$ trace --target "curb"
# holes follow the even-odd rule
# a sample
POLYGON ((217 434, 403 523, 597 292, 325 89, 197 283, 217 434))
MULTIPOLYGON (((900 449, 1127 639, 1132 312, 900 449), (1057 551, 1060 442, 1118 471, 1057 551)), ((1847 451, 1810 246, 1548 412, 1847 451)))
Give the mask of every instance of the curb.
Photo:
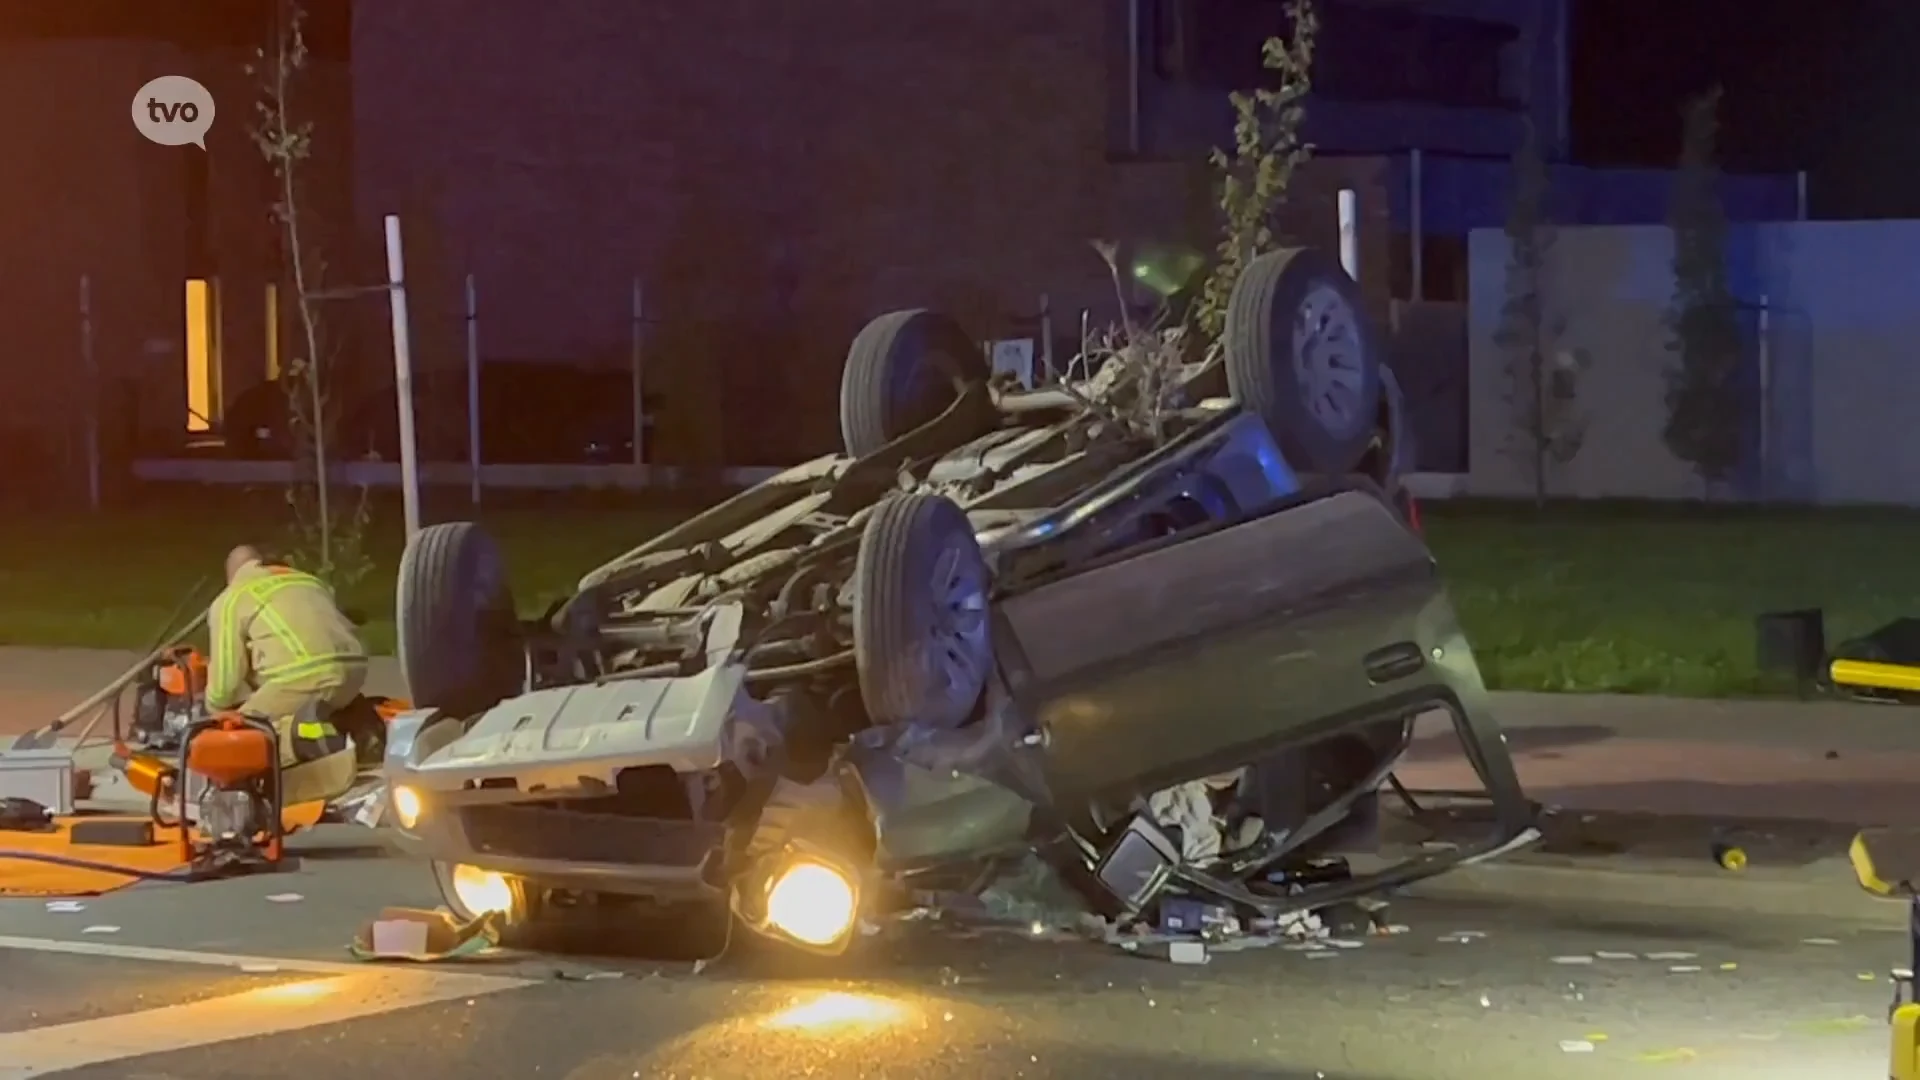
POLYGON ((1834 860, 1796 871, 1750 871, 1712 875, 1651 863, 1639 868, 1501 863, 1464 866, 1402 890, 1409 897, 1469 901, 1520 901, 1530 905, 1580 909, 1621 906, 1723 912, 1786 917, 1818 917, 1899 929, 1907 927, 1909 908, 1904 901, 1877 898, 1857 887, 1845 860, 1834 860))

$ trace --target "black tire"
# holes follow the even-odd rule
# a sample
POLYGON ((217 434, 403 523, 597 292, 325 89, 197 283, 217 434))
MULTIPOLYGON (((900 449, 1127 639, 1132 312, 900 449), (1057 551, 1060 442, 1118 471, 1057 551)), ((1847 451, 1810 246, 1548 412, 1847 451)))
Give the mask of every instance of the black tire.
POLYGON ((883 314, 865 326, 851 344, 843 369, 839 406, 844 448, 849 455, 862 457, 940 416, 969 384, 984 382, 990 374, 983 353, 956 321, 945 315, 921 308, 883 314))
POLYGON ((454 522, 428 526, 409 540, 399 566, 396 621, 399 659, 412 705, 463 715, 479 712, 520 691, 524 678, 524 653, 503 557, 494 541, 474 522, 454 522))
POLYGON ((1347 474, 1360 464, 1375 433, 1381 392, 1382 341, 1366 312, 1358 286, 1333 259, 1316 249, 1283 249, 1259 256, 1244 269, 1229 299, 1225 337, 1226 372, 1231 395, 1264 421, 1294 468, 1319 474, 1347 474), (1320 333, 1332 332, 1335 347, 1302 357, 1295 344, 1295 323, 1317 312, 1320 333))
POLYGON ((878 506, 865 525, 856 560, 853 599, 853 640, 860 691, 871 721, 881 724, 913 723, 945 729, 961 726, 972 716, 993 664, 987 606, 990 578, 987 564, 964 512, 954 502, 940 496, 915 494, 892 497, 878 506))

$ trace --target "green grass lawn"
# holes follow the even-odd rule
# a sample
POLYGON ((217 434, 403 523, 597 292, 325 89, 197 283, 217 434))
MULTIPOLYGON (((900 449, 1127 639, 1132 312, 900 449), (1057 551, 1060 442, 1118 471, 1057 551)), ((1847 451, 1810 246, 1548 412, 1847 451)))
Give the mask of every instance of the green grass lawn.
MULTIPOLYGON (((1858 634, 1920 605, 1920 514, 1877 511, 1798 512, 1601 505, 1532 508, 1434 503, 1424 506, 1428 533, 1489 681, 1496 688, 1728 696, 1775 690, 1753 670, 1752 616, 1765 610, 1821 605, 1828 610, 1830 638, 1858 634)), ((93 517, 13 514, 0 521, 0 644, 144 648, 198 577, 217 575, 230 545, 252 537, 273 538, 281 516, 279 493, 194 493, 172 502, 93 517)), ((616 496, 496 498, 480 515, 506 548, 521 606, 533 612, 565 594, 584 571, 674 521, 685 512, 616 496)), ((374 573, 346 601, 370 616, 369 645, 390 649, 393 571, 400 548, 400 508, 377 507, 374 573)), ((429 521, 467 516, 459 500, 429 506, 429 521)))

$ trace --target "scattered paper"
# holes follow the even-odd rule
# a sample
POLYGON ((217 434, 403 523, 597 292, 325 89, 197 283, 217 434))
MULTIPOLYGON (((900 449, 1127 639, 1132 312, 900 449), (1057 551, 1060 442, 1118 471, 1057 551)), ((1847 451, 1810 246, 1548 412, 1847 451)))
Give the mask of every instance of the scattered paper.
POLYGON ((55 900, 46 903, 46 910, 51 913, 82 913, 86 908, 85 904, 78 901, 68 900, 55 900))
POLYGON ((423 922, 385 919, 374 922, 371 928, 372 953, 379 956, 396 956, 421 957, 427 954, 429 927, 423 922))
POLYGON ((1566 955, 1553 957, 1552 962, 1559 965, 1591 965, 1595 959, 1592 955, 1566 955))
POLYGON ((1674 965, 1669 967, 1669 972, 1675 974, 1699 973, 1702 969, 1699 965, 1674 965))
POLYGON ((301 894, 295 893, 279 893, 270 895, 265 898, 269 903, 280 903, 280 904, 301 902, 304 898, 301 894))
POLYGON ((1698 954, 1691 952, 1652 952, 1645 954, 1646 959, 1656 961, 1683 961, 1696 959, 1698 954))
POLYGON ((1563 1053, 1591 1053, 1596 1050, 1593 1042, 1586 1040, 1561 1040, 1559 1046, 1563 1053))
POLYGON ((699 975, 703 973, 709 963, 706 959, 696 959, 692 966, 692 974, 699 975))
POLYGON ((1630 952, 1599 951, 1594 954, 1597 959, 1609 961, 1630 961, 1638 959, 1638 954, 1630 952))
POLYGON ((83 934, 114 934, 120 932, 121 927, 109 925, 93 925, 83 929, 83 934))
POLYGON ((1801 939, 1803 945, 1816 946, 1835 946, 1839 945, 1839 941, 1835 939, 1819 937, 1801 939))

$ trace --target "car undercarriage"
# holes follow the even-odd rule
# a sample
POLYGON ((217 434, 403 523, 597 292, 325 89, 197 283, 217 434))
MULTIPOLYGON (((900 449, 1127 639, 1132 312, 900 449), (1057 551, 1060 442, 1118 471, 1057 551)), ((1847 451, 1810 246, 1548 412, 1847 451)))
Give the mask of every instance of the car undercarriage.
POLYGON ((595 898, 646 904, 725 904, 750 929, 817 952, 844 950, 859 918, 926 880, 977 879, 982 867, 1039 852, 1109 918, 1132 919, 1167 891, 1195 892, 1269 918, 1417 879, 1525 843, 1532 820, 1440 576, 1399 494, 1401 405, 1351 278, 1318 252, 1287 249, 1254 260, 1235 289, 1222 347, 1196 355, 1178 335, 1128 329, 1087 378, 1026 388, 990 378, 981 352, 953 320, 921 309, 880 316, 853 341, 841 383, 842 452, 793 467, 586 573, 574 594, 536 621, 519 620, 501 553, 474 523, 434 525, 409 541, 399 584, 400 657, 416 708, 390 726, 386 770, 403 844, 432 862, 449 904, 464 917, 495 909, 534 923, 545 905, 595 898), (1274 868, 1319 852, 1387 780, 1420 713, 1449 714, 1496 807, 1485 842, 1304 890, 1273 886, 1274 868), (1195 845, 1209 815, 1233 818, 1233 845, 1195 845), (1203 808, 1183 820, 1167 812, 1176 791, 1203 808))

